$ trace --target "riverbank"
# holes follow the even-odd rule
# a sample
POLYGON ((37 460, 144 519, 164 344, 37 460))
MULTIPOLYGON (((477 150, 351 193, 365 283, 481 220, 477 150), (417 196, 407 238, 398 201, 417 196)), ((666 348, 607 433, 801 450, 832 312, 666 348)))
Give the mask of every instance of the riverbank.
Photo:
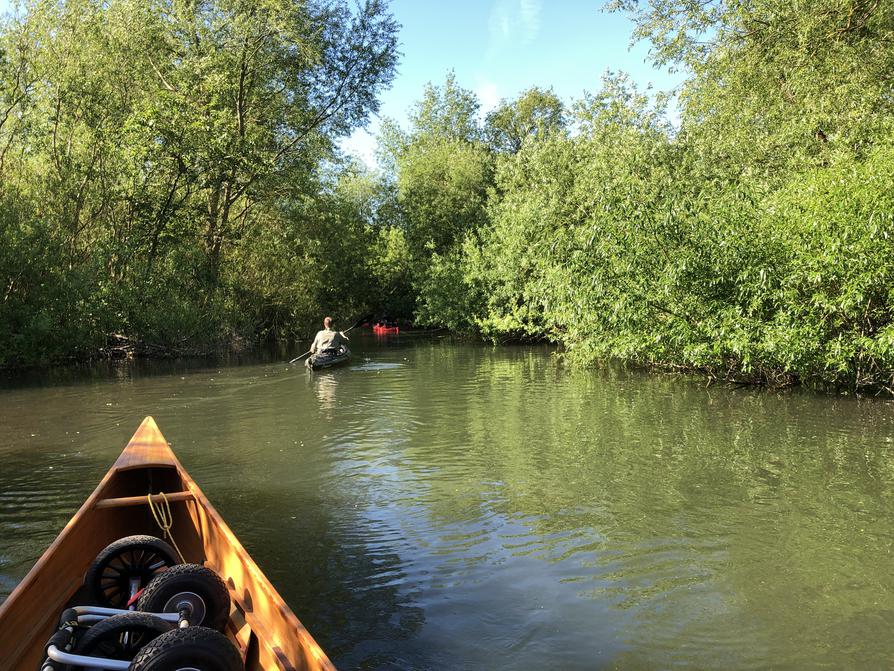
MULTIPOLYGON (((527 346, 548 346, 553 354, 569 368, 582 371, 598 369, 623 369, 661 376, 677 376, 692 379, 696 384, 762 388, 771 391, 802 387, 822 395, 855 395, 859 397, 893 398, 894 394, 890 388, 867 385, 856 387, 851 384, 836 384, 823 380, 803 380, 792 372, 764 370, 745 374, 737 365, 721 369, 668 362, 643 360, 635 358, 623 359, 618 357, 584 358, 573 348, 565 348, 562 343, 540 338, 519 338, 505 337, 496 342, 479 334, 456 332, 443 328, 413 328, 405 321, 398 334, 376 334, 366 326, 353 333, 364 339, 394 344, 407 339, 445 338, 455 343, 491 344, 498 348, 515 348, 527 346)), ((301 337, 280 340, 233 338, 224 344, 183 344, 172 346, 147 344, 118 335, 110 337, 108 346, 86 353, 58 358, 51 362, 35 362, 25 365, 8 365, 0 369, 13 376, 44 372, 57 368, 70 369, 76 377, 77 371, 97 365, 116 365, 140 362, 141 366, 150 368, 164 361, 189 361, 228 365, 251 360, 286 361, 305 350, 314 335, 309 332, 301 337)))

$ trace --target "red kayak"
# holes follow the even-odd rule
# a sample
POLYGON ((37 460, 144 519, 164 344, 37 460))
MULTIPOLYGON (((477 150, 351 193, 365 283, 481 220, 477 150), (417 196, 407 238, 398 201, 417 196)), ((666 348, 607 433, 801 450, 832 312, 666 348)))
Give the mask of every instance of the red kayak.
POLYGON ((390 326, 382 324, 373 324, 373 332, 376 334, 399 334, 399 326, 390 326))

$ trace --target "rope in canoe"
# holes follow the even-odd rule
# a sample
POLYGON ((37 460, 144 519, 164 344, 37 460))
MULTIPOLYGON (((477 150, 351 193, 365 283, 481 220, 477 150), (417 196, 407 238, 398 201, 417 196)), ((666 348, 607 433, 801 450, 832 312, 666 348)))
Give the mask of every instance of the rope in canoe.
POLYGON ((155 521, 163 531, 165 536, 171 543, 175 549, 182 563, 187 563, 182 553, 176 543, 171 532, 173 524, 173 518, 169 502, 164 492, 160 492, 160 496, 162 497, 163 505, 158 505, 153 502, 151 493, 147 495, 147 501, 155 521))

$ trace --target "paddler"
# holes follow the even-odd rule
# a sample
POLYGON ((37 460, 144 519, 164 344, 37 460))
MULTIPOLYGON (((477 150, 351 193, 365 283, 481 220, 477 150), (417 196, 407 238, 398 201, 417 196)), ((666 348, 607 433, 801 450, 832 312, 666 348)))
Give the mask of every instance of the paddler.
POLYGON ((348 337, 342 332, 333 330, 333 319, 328 316, 323 319, 324 329, 317 332, 314 340, 310 348, 311 355, 330 349, 335 349, 349 341, 348 337))

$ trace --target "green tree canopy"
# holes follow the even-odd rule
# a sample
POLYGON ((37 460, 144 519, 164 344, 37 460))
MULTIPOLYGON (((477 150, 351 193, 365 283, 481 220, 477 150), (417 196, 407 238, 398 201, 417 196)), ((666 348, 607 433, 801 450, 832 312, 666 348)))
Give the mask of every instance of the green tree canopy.
POLYGON ((731 171, 758 170, 765 175, 776 174, 786 166, 815 165, 834 159, 835 155, 865 152, 891 133, 894 75, 894 5, 873 0, 816 0, 807 3, 758 0, 748 2, 665 0, 617 0, 609 6, 629 12, 636 22, 635 38, 650 40, 654 60, 660 65, 678 66, 690 74, 681 92, 684 131, 693 135, 703 151, 731 171))
POLYGON ((508 153, 515 153, 520 150, 526 138, 542 138, 547 135, 563 131, 566 125, 564 105, 553 91, 532 87, 513 100, 504 100, 487 115, 485 132, 492 149, 497 152, 508 153))
MULTIPOLYGON (((36 322, 6 320, 10 336, 34 342, 35 349, 86 338, 70 327, 68 314, 83 316, 78 323, 100 341, 112 331, 161 342, 216 339, 245 326, 236 312, 271 303, 295 303, 272 291, 273 281, 248 286, 248 278, 262 276, 237 265, 262 261, 242 247, 282 233, 297 210, 283 205, 316 194, 328 202, 317 168, 335 156, 335 141, 363 123, 378 109, 378 96, 395 75, 397 27, 383 0, 298 2, 290 0, 203 0, 195 3, 176 0, 33 0, 4 19, 0 34, 0 198, 4 198, 6 237, 21 244, 42 239, 53 272, 36 292, 16 268, 15 245, 0 250, 0 282, 8 287, 5 303, 48 316, 36 322)), ((282 271, 288 275, 312 271, 298 262, 282 271)), ((279 308, 257 309, 258 314, 276 314, 279 308)))

